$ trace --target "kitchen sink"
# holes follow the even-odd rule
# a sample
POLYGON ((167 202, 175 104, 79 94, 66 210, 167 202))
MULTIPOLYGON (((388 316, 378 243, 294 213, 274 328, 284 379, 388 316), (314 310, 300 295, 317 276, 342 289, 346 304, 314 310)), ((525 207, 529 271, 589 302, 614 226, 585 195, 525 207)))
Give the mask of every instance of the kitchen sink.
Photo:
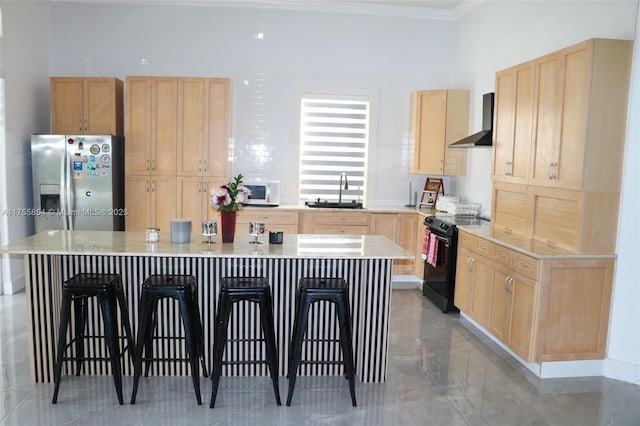
POLYGON ((305 202, 305 205, 311 208, 325 208, 348 209, 363 209, 363 204, 354 200, 350 202, 348 201, 341 202, 322 200, 317 200, 315 201, 309 201, 305 202))

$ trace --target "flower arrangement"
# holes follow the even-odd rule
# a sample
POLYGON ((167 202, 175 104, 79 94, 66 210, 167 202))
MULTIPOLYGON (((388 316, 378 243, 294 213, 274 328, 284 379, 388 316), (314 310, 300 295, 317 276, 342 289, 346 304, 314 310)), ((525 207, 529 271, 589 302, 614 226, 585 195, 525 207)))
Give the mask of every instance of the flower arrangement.
POLYGON ((234 178, 232 182, 220 186, 212 190, 211 205, 221 211, 233 212, 238 210, 244 202, 246 202, 251 193, 247 187, 242 184, 243 174, 240 174, 234 178))

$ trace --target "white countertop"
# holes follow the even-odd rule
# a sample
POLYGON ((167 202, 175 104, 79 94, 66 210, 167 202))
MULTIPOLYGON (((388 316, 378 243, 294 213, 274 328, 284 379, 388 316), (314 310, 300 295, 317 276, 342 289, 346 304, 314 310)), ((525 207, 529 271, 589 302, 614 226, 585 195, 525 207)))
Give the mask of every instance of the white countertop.
POLYGON ((360 236, 295 234, 284 234, 283 244, 273 245, 268 243, 268 233, 259 238, 264 244, 254 244, 250 243, 254 238, 244 234, 236 234, 234 243, 222 244, 219 236, 213 238, 214 244, 202 243, 207 239, 199 234, 191 235, 191 243, 183 244, 171 244, 169 234, 163 232, 158 243, 145 243, 145 232, 75 231, 50 231, 40 233, 0 248, 0 252, 15 254, 103 255, 117 255, 171 257, 242 257, 297 258, 400 259, 413 259, 415 256, 387 238, 379 235, 360 236))
POLYGON ((502 232, 497 233, 489 226, 480 226, 472 225, 468 226, 462 225, 457 227, 471 234, 482 238, 529 256, 540 259, 551 258, 615 258, 616 254, 578 253, 540 241, 516 235, 509 235, 502 232))
POLYGON ((249 211, 258 209, 275 210, 290 210, 310 212, 321 212, 325 211, 334 212, 356 212, 379 213, 419 213, 425 215, 429 215, 434 214, 434 210, 430 209, 418 209, 415 207, 405 207, 401 205, 367 205, 361 209, 329 208, 317 208, 305 206, 304 204, 284 204, 275 207, 246 206, 242 209, 249 211))

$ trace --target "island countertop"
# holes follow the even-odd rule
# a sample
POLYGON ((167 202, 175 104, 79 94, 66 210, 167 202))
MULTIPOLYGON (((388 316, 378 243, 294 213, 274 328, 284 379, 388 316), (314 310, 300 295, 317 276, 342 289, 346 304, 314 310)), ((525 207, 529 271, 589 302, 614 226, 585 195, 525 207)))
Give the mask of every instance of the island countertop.
MULTIPOLYGON (((353 333, 356 374, 362 382, 384 382, 387 374, 392 271, 394 259, 406 259, 414 257, 385 236, 303 235, 285 233, 282 244, 268 244, 268 235, 261 236, 262 244, 252 244, 253 236, 236 234, 234 243, 203 243, 205 237, 193 233, 189 244, 172 244, 169 233, 161 233, 159 243, 147 243, 144 232, 76 231, 49 231, 37 234, 0 248, 0 252, 24 256, 29 342, 29 359, 31 378, 34 383, 53 382, 53 369, 56 347, 62 284, 71 277, 82 272, 119 274, 122 279, 130 317, 135 329, 141 285, 152 274, 188 274, 196 277, 198 298, 204 329, 205 359, 211 359, 212 341, 216 307, 223 277, 259 275, 269 280, 273 297, 275 327, 279 353, 287 355, 299 280, 305 277, 341 277, 348 283, 353 333)), ((159 348, 158 356, 164 360, 161 364, 152 366, 152 375, 184 375, 186 371, 181 360, 175 353, 184 353, 184 340, 179 339, 168 347, 159 348)), ((332 309, 320 305, 314 307, 315 328, 321 331, 320 337, 333 342, 338 341, 338 328, 323 326, 334 322, 332 309)), ((263 366, 256 370, 242 367, 244 351, 237 349, 229 357, 235 364, 224 366, 223 375, 266 375, 263 366)), ((256 310, 242 308, 236 319, 238 328, 258 337, 256 310)), ((166 329, 180 329, 180 317, 172 306, 161 304, 158 316, 166 329)), ((301 366, 302 375, 343 375, 343 370, 325 362, 319 366, 314 364, 301 366)), ((104 348, 98 348, 97 358, 84 369, 94 375, 107 370, 104 348)), ((325 347, 313 347, 308 354, 308 359, 315 362, 325 360, 325 347)), ((279 375, 287 375, 288 357, 282 355, 279 364, 279 375)), ((130 360, 123 365, 123 375, 133 374, 133 366, 130 360)), ((87 325, 89 330, 100 330, 100 320, 87 325)))
POLYGON ((206 238, 198 234, 192 234, 190 243, 176 244, 170 242, 170 235, 163 234, 158 243, 146 243, 144 232, 76 231, 43 231, 0 248, 0 252, 23 255, 30 254, 73 255, 123 255, 157 257, 228 257, 299 258, 315 258, 374 259, 382 258, 391 259, 411 259, 415 256, 384 236, 376 235, 334 235, 284 234, 283 244, 268 244, 268 233, 260 237, 261 244, 253 244, 254 237, 242 234, 236 235, 234 243, 221 243, 218 236, 213 243, 208 243, 206 238))

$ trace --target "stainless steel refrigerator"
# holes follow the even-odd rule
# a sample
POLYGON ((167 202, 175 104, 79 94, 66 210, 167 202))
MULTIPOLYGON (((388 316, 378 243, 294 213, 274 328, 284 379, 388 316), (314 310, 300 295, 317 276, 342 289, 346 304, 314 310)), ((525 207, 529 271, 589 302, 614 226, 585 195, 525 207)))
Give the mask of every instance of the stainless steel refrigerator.
POLYGON ((124 230, 124 221, 126 213, 124 206, 124 138, 108 135, 43 135, 33 134, 31 140, 32 168, 34 199, 34 211, 36 232, 48 230, 124 230))

